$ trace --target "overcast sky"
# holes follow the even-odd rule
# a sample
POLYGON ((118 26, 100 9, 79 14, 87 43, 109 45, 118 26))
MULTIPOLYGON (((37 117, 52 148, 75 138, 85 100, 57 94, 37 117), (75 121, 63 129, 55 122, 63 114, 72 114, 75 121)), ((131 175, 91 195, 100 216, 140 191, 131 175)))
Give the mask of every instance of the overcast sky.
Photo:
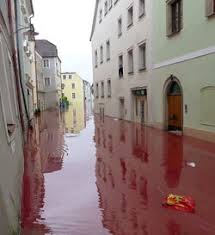
POLYGON ((46 39, 57 45, 60 59, 62 60, 62 72, 77 72, 84 79, 92 82, 92 66, 91 45, 89 41, 93 17, 95 2, 95 0, 86 0, 82 1, 70 0, 33 0, 35 14, 33 22, 36 30, 39 34, 38 39, 46 39))

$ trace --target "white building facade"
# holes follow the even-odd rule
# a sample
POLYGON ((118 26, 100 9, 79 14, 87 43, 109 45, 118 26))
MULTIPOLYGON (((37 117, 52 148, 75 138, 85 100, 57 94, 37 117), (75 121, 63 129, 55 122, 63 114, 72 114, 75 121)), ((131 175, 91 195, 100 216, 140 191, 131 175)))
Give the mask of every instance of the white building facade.
POLYGON ((61 97, 61 61, 58 56, 58 51, 56 46, 50 42, 46 40, 36 40, 36 50, 38 54, 42 57, 43 63, 42 68, 43 66, 43 74, 45 98, 45 108, 49 109, 50 108, 54 108, 58 106, 59 106, 59 102, 61 97))
POLYGON ((88 120, 93 113, 92 95, 91 86, 89 82, 85 80, 83 80, 84 92, 85 111, 86 119, 88 120))
POLYGON ((151 25, 152 7, 151 1, 137 0, 133 1, 129 0, 118 0, 112 1, 100 0, 96 2, 95 12, 91 36, 93 60, 94 92, 95 99, 94 108, 95 113, 100 113, 106 115, 140 123, 151 123, 150 97, 149 80, 152 67, 151 48, 151 25))

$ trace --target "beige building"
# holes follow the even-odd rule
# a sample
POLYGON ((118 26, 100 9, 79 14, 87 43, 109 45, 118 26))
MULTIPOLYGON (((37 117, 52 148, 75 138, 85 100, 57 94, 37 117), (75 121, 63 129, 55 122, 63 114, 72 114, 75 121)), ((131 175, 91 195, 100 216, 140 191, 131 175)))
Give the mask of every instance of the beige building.
POLYGON ((152 6, 151 1, 137 0, 134 1, 126 0, 111 1, 101 0, 96 2, 92 31, 90 40, 92 41, 93 66, 94 84, 94 94, 95 98, 94 107, 95 113, 99 113, 127 120, 131 120, 140 123, 150 123, 151 112, 149 103, 150 99, 149 79, 152 67, 151 59, 151 16, 152 6))
POLYGON ((77 73, 73 72, 72 73, 68 72, 65 72, 61 74, 62 84, 62 96, 67 98, 69 105, 65 111, 65 116, 64 114, 65 122, 65 129, 66 133, 73 133, 78 134, 85 126, 85 105, 84 100, 85 96, 84 89, 84 84, 82 79, 77 73))

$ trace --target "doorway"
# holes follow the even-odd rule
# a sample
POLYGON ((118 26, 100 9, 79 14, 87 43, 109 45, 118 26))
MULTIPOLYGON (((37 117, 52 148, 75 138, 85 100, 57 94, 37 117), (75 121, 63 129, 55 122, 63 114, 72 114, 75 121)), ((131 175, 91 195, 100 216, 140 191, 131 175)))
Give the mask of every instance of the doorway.
POLYGON ((124 98, 120 98, 119 101, 120 105, 119 110, 120 111, 119 116, 121 120, 124 120, 125 116, 125 103, 124 98))
POLYGON ((182 131, 183 123, 183 103, 182 90, 178 82, 176 81, 171 81, 171 82, 167 88, 167 116, 168 126, 168 130, 173 131, 182 131))

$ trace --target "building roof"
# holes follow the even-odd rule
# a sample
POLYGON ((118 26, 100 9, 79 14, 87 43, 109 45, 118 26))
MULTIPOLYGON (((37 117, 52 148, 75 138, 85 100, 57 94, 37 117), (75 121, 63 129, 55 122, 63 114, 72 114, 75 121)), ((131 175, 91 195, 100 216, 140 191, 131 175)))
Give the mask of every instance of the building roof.
POLYGON ((57 46, 47 40, 36 40, 36 51, 43 57, 58 57, 58 53, 57 46))
POLYGON ((91 42, 95 28, 96 23, 96 19, 97 15, 98 7, 99 0, 96 0, 94 14, 93 22, 91 31, 90 40, 91 42))

